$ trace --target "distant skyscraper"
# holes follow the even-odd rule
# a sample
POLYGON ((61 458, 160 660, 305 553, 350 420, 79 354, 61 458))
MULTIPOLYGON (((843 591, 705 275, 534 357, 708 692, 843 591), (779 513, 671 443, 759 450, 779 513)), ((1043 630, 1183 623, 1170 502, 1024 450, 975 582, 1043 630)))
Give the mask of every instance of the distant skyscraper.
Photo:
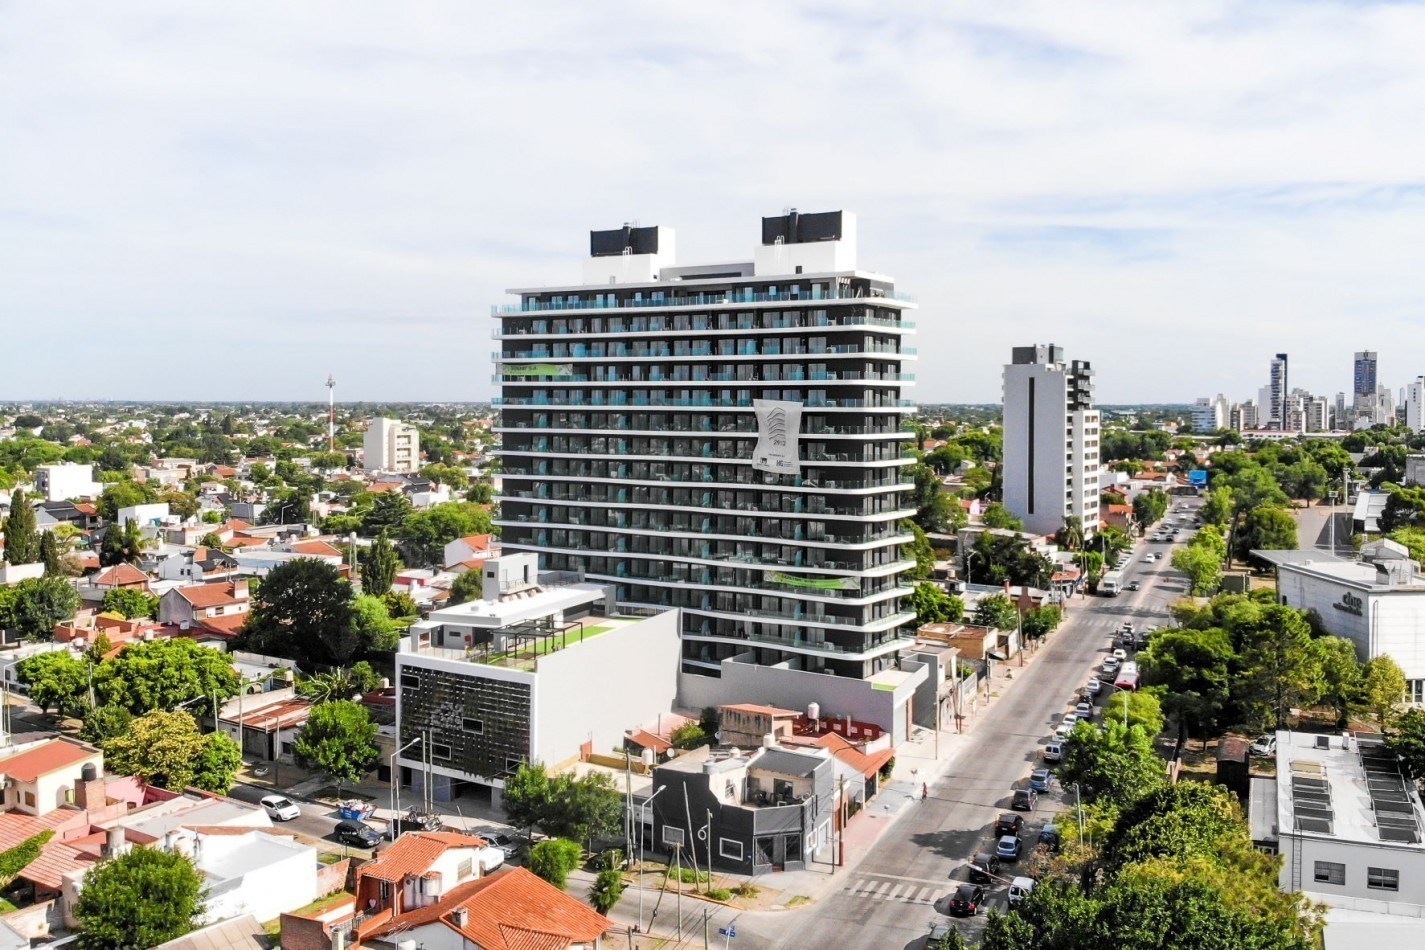
POLYGON ((1417 433, 1425 432, 1425 376, 1419 376, 1407 388, 1407 394, 1405 410, 1406 425, 1412 432, 1417 433))
POLYGON ((1354 353, 1353 370, 1353 407, 1357 409, 1366 408, 1377 387, 1377 351, 1359 351, 1354 353))
POLYGON ((1230 419, 1231 405, 1220 392, 1214 399, 1205 397, 1197 399, 1192 411, 1192 428, 1197 433, 1209 433, 1228 426, 1230 419))
POLYGON ((369 472, 413 473, 419 470, 421 462, 419 451, 419 432, 416 427, 386 417, 377 417, 371 421, 364 435, 363 442, 364 451, 363 466, 369 472))
POLYGON ((1023 521, 1028 531, 1044 534, 1056 532, 1070 515, 1079 517, 1086 537, 1096 533, 1099 519, 1099 412, 1093 408, 1092 368, 1087 361, 1065 362, 1063 348, 1051 344, 1012 348, 1012 362, 1004 367, 1003 380, 1003 495, 1005 505, 1023 521))
POLYGON ((1277 353, 1271 363, 1269 379, 1270 400, 1267 423, 1269 428, 1276 429, 1286 428, 1287 416, 1287 403, 1289 391, 1288 381, 1288 356, 1284 353, 1277 353))

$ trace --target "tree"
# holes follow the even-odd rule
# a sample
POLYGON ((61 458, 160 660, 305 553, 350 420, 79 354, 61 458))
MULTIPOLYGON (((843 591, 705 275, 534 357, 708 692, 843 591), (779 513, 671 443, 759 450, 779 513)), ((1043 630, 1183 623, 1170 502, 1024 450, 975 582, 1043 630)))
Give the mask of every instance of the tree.
POLYGON ((690 749, 699 747, 707 743, 708 737, 699 723, 687 722, 675 729, 670 737, 670 741, 674 747, 681 749, 690 749))
POLYGON ((419 612, 419 608, 410 594, 404 591, 392 591, 381 598, 386 605, 389 615, 394 618, 415 618, 419 612))
POLYGON ((75 657, 67 649, 36 654, 20 661, 15 668, 20 682, 27 686, 30 699, 44 711, 53 709, 65 718, 79 716, 86 709, 90 670, 89 664, 75 657))
POLYGON ((551 796, 550 783, 545 767, 542 763, 521 763, 513 776, 507 779, 502 798, 502 805, 506 818, 512 826, 525 828, 530 831, 541 822, 551 796))
POLYGON ((1315 661, 1321 671, 1321 701, 1327 703, 1336 711, 1338 728, 1348 728, 1353 711, 1361 704, 1364 675, 1364 670, 1356 655, 1354 644, 1348 639, 1332 636, 1324 636, 1311 641, 1310 648, 1315 655, 1315 661))
POLYGON ((1060 608, 1052 604, 1046 604, 1040 607, 1032 608, 1024 613, 1021 620, 1021 629, 1025 637, 1036 642, 1046 636, 1059 625, 1061 618, 1060 608))
POLYGON ((105 592, 101 605, 101 611, 118 614, 126 619, 143 618, 156 618, 159 598, 136 588, 115 588, 105 592))
POLYGON ((365 592, 380 596, 390 592, 400 565, 399 559, 386 531, 382 530, 376 537, 372 544, 360 555, 362 578, 362 587, 365 592))
POLYGON ((341 665, 349 661, 360 645, 354 621, 350 586, 333 565, 311 558, 298 558, 277 566, 262 581, 242 631, 243 647, 271 655, 289 656, 341 665))
POLYGON ((1006 582, 1015 585, 1045 586, 1055 567, 1048 558, 1036 552, 1019 536, 981 532, 969 552, 965 552, 967 579, 983 584, 999 585, 1006 582))
POLYGON ((450 593, 449 605, 455 605, 481 599, 483 594, 483 572, 475 568, 465 571, 456 577, 451 586, 450 593))
POLYGON ((201 734, 193 717, 186 711, 169 712, 155 710, 132 720, 127 732, 109 739, 103 746, 107 766, 117 774, 135 775, 148 784, 178 792, 190 786, 226 795, 241 764, 241 752, 235 741, 222 732, 201 734))
POLYGON ((1216 858, 1225 854, 1235 842, 1240 843, 1244 837, 1244 819, 1234 796, 1226 787, 1194 781, 1183 781, 1177 784, 1163 784, 1129 804, 1122 810, 1102 849, 1104 866, 1111 872, 1133 862, 1157 858, 1216 858))
POLYGON ((14 587, 4 624, 26 638, 33 640, 47 640, 52 638, 55 625, 71 618, 81 605, 81 598, 71 583, 63 577, 26 578, 14 587))
POLYGON ((981 521, 988 528, 1018 531, 1023 529, 1023 522, 1001 503, 995 502, 987 506, 982 512, 981 521))
POLYGON ((1165 780, 1165 766, 1154 750, 1152 738, 1139 726, 1131 725, 1126 729, 1121 722, 1106 716, 1101 729, 1083 721, 1075 726, 1070 742, 1065 744, 1059 776, 1060 784, 1066 787, 1077 782, 1085 799, 1106 798, 1113 801, 1131 801, 1160 786, 1165 780))
POLYGON ((414 507, 408 498, 402 493, 389 491, 377 494, 374 503, 363 515, 363 535, 377 537, 383 533, 394 534, 398 532, 406 520, 414 511, 414 507))
POLYGON ((562 890, 566 888, 568 874, 578 866, 582 858, 582 849, 577 841, 561 838, 550 838, 535 844, 530 852, 528 865, 531 872, 562 890))
POLYGON ((81 950, 106 950, 159 946, 193 930, 201 916, 204 900, 204 879, 187 857, 179 853, 138 846, 101 861, 87 873, 73 911, 80 927, 77 945, 81 950))
POLYGON ((316 703, 352 698, 376 688, 381 680, 368 662, 361 661, 348 668, 341 668, 317 674, 298 683, 297 692, 316 703))
POLYGON ((1273 550, 1294 550, 1298 547, 1296 522, 1289 512, 1276 507, 1259 507, 1251 511, 1246 517, 1236 537, 1236 557, 1245 559, 1252 549, 1273 550))
POLYGON ((101 746, 107 741, 128 731, 134 717, 125 707, 113 705, 100 705, 87 712, 83 719, 83 725, 79 733, 80 740, 101 746))
POLYGON ((339 789, 343 783, 354 783, 366 775, 374 765, 380 753, 376 740, 377 728, 363 706, 348 700, 336 700, 313 707, 306 723, 299 732, 294 743, 294 753, 299 764, 306 768, 314 768, 332 777, 339 789))
POLYGON ((220 703, 237 695, 241 682, 227 654, 185 638, 167 638, 127 644, 115 657, 100 664, 94 676, 95 690, 102 703, 122 706, 138 717, 154 710, 172 711, 184 703, 201 699, 220 703))
POLYGON ((357 650, 371 652, 392 652, 397 648, 398 626, 391 617, 385 601, 380 597, 367 594, 359 594, 354 597, 352 604, 353 625, 356 636, 357 650))
POLYGON ((1222 557, 1207 545, 1190 545, 1173 552, 1171 563, 1174 569, 1187 575, 1190 594, 1211 595, 1218 586, 1222 565, 1222 557))
POLYGON ((137 521, 131 520, 122 525, 111 523, 106 529, 99 548, 99 559, 101 566, 111 566, 123 563, 137 564, 142 558, 143 538, 137 521))
POLYGON ((1116 690, 1104 704, 1102 716, 1105 722, 1111 720, 1121 725, 1124 720, 1124 708, 1127 704, 1127 720, 1130 726, 1140 727, 1150 738, 1158 736, 1163 730, 1165 722, 1161 702, 1152 690, 1116 690))
POLYGON ((910 530, 914 539, 905 547, 905 555, 915 561, 915 566, 907 571, 907 578, 917 581, 928 579, 934 571, 935 557, 934 551, 925 532, 916 523, 909 521, 901 521, 901 528, 910 530))
POLYGON ((1203 739, 1215 730, 1225 702, 1230 681, 1229 666, 1234 656, 1226 631, 1214 628, 1207 630, 1163 630, 1153 636, 1146 651, 1140 657, 1144 685, 1163 687, 1165 708, 1178 724, 1180 741, 1190 735, 1203 739))
POLYGON ((437 564, 442 557, 444 545, 460 537, 491 533, 493 529, 490 513, 478 505, 467 502, 447 502, 407 515, 398 534, 416 561, 422 564, 437 564))
POLYGON ((624 887, 623 875, 617 868, 606 868, 598 873, 590 895, 591 906, 600 914, 608 914, 621 898, 624 887))
POLYGON ((4 520, 2 528, 5 539, 3 551, 4 560, 12 564, 31 564, 41 561, 40 538, 37 529, 34 509, 23 490, 16 489, 11 496, 10 513, 4 520))
POLYGON ((1234 624, 1243 640, 1240 649, 1242 672, 1233 692, 1254 726, 1273 722, 1278 729, 1284 728, 1288 710, 1314 702, 1320 692, 1321 676, 1316 654, 1310 649, 1310 629, 1301 612, 1289 607, 1275 604, 1261 609, 1255 622, 1242 620, 1234 624))
POLYGON ((550 779, 550 801, 545 816, 539 823, 542 831, 553 836, 573 839, 590 845, 592 851, 592 840, 612 833, 619 828, 623 813, 623 798, 610 775, 602 772, 590 772, 579 778, 567 772, 550 779))
POLYGON ((46 829, 22 841, 18 844, 0 853, 0 888, 7 888, 17 875, 38 858, 44 845, 54 836, 53 829, 46 829))
POLYGON ((911 609, 915 611, 917 624, 957 622, 963 618, 965 606, 961 598, 947 593, 940 585, 929 582, 921 582, 916 585, 909 599, 911 609))
POLYGON ((223 552, 228 552, 228 547, 222 540, 218 533, 214 532, 206 532, 199 540, 199 546, 206 548, 223 552))
POLYGON ((54 532, 46 530, 41 536, 39 548, 40 560, 44 563, 44 576, 63 576, 61 557, 58 540, 54 532))
POLYGON ((1019 621, 1019 613, 1017 608, 1008 596, 1000 593, 981 597, 975 606, 974 621, 977 625, 1003 630, 1015 629, 1019 621))
POLYGON ((1371 711, 1382 730, 1388 729, 1395 715, 1397 706, 1405 699, 1406 681, 1403 671, 1388 655, 1383 654, 1372 659, 1365 664, 1363 680, 1363 697, 1365 706, 1371 711))
POLYGON ((1385 740, 1390 751, 1399 756, 1408 775, 1419 784, 1425 779, 1425 711, 1416 706, 1407 710, 1394 721, 1392 730, 1386 734, 1385 740))

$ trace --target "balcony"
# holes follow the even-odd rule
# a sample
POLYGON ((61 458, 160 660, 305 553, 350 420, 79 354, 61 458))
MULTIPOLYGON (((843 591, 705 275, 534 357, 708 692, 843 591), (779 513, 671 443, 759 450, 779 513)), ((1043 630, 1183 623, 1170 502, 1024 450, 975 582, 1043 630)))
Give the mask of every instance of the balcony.
POLYGON ((858 288, 855 292, 844 292, 834 288, 806 295, 773 294, 734 290, 678 296, 650 295, 647 299, 637 298, 609 301, 599 294, 592 300, 550 302, 522 301, 517 304, 491 305, 492 316, 523 313, 592 310, 600 311, 645 308, 697 307, 761 303, 798 304, 838 300, 915 302, 910 295, 894 291, 889 294, 862 293, 858 288))

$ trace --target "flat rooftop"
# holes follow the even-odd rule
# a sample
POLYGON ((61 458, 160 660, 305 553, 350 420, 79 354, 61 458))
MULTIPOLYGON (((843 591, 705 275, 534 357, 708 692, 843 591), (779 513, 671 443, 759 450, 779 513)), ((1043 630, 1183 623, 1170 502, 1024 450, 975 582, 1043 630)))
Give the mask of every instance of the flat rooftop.
POLYGON ((1277 736, 1276 815, 1278 837, 1290 834, 1372 844, 1377 846, 1425 851, 1421 828, 1425 828, 1425 814, 1414 786, 1401 775, 1394 757, 1385 751, 1378 738, 1364 735, 1359 738, 1278 731, 1277 736))
MULTIPOLYGON (((554 624, 545 629, 534 630, 518 623, 506 627, 490 628, 490 632, 507 637, 505 649, 497 649, 489 643, 478 643, 469 647, 439 646, 424 637, 418 643, 409 636, 402 638, 400 652, 404 654, 437 657, 506 668, 534 671, 540 657, 567 649, 575 648, 602 635, 637 624, 647 618, 635 617, 588 615, 576 620, 554 624)), ((429 634, 437 624, 428 623, 412 625, 411 632, 416 635, 429 634)))

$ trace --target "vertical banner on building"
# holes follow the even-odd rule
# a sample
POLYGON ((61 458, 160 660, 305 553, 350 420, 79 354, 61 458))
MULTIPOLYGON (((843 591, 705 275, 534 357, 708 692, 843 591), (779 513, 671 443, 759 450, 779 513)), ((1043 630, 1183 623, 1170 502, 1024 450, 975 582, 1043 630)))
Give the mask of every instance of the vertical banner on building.
POLYGON ((799 437, 802 402, 756 399, 753 403, 758 425, 758 441, 755 448, 752 461, 752 469, 777 474, 800 475, 799 450, 799 437))

